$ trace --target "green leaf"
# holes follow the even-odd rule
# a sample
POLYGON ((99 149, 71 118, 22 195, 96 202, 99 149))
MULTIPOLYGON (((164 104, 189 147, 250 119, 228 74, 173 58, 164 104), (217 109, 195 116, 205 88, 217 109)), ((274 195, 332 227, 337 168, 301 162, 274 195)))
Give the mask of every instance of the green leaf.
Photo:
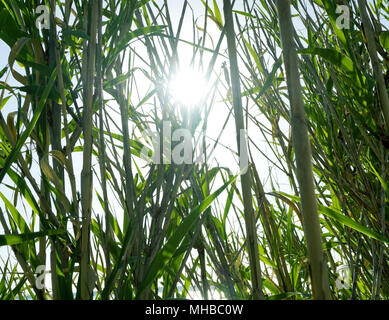
POLYGON ((254 60, 258 68, 261 72, 263 72, 263 68, 256 51, 254 49, 248 41, 243 37, 243 40, 246 46, 254 60))
POLYGON ((149 2, 151 0, 139 0, 136 2, 135 9, 141 8, 139 7, 143 6, 149 2))
POLYGON ((11 14, 12 10, 4 7, 0 9, 0 19, 1 23, 0 34, 0 39, 2 39, 11 49, 17 40, 25 35, 19 28, 19 27, 11 14))
POLYGON ((30 67, 37 71, 38 71, 48 76, 50 76, 53 70, 52 68, 44 64, 37 63, 32 61, 30 61, 21 58, 17 60, 26 67, 30 67))
POLYGON ((256 19, 256 18, 255 16, 250 14, 243 11, 235 10, 233 10, 234 13, 245 16, 251 18, 256 19))
POLYGON ((194 227, 195 223, 203 212, 207 209, 216 198, 232 183, 236 180, 237 176, 235 176, 226 183, 211 195, 206 198, 196 207, 192 211, 186 218, 184 218, 181 224, 175 231, 171 238, 167 242, 161 251, 157 255, 152 262, 149 268, 146 273, 142 283, 136 296, 138 296, 156 279, 167 263, 173 256, 175 252, 180 245, 186 234, 194 227))
POLYGON ((314 0, 314 2, 321 6, 323 6, 323 4, 321 0, 314 0))
POLYGON ((65 232, 65 230, 61 229, 57 230, 53 230, 41 231, 37 232, 20 234, 4 235, 0 235, 0 246, 13 245, 19 244, 28 241, 33 240, 40 237, 56 235, 61 234, 65 232))
MULTIPOLYGON (((335 33, 340 41, 344 47, 347 47, 347 42, 345 34, 343 30, 337 27, 336 21, 338 17, 338 15, 336 12, 336 5, 335 1, 331 1, 325 0, 327 1, 320 1, 321 3, 324 7, 329 17, 330 22, 333 28, 335 33)), ((319 3, 319 1, 316 2, 319 3)))
POLYGON ((22 233, 28 232, 30 231, 27 224, 23 218, 19 213, 12 203, 0 192, 0 196, 3 200, 5 205, 11 213, 11 214, 19 229, 22 233))
POLYGON ((267 76, 266 80, 256 98, 256 100, 260 99, 260 98, 268 89, 272 84, 276 73, 282 64, 282 57, 280 57, 273 66, 271 73, 267 76))
POLYGON ((259 256, 260 260, 261 260, 266 264, 270 266, 275 269, 277 269, 277 265, 270 259, 266 257, 262 254, 259 256))
POLYGON ((282 64, 282 57, 280 57, 275 63, 273 66, 272 70, 268 76, 267 77, 261 88, 257 87, 252 88, 243 92, 241 95, 243 97, 248 96, 257 92, 259 92, 258 93, 255 99, 259 100, 262 96, 270 87, 273 83, 276 74, 278 70, 282 64))
MULTIPOLYGON (((7 294, 2 300, 15 300, 15 299, 23 286, 27 280, 27 278, 25 277, 23 278, 22 278, 12 291, 7 294)), ((15 272, 17 271, 15 270, 14 270, 15 272)))
POLYGON ((1 100, 0 101, 0 112, 1 110, 11 97, 12 96, 7 96, 9 97, 6 97, 1 100))
POLYGON ((223 21, 222 16, 221 14, 218 6, 216 0, 213 0, 214 8, 215 17, 217 20, 220 26, 223 26, 223 21))
POLYGON ((88 40, 89 40, 89 35, 84 31, 79 29, 75 30, 69 29, 64 29, 63 32, 63 36, 65 37, 69 36, 73 36, 77 38, 82 38, 88 40))
POLYGON ((34 197, 25 180, 14 171, 10 168, 8 170, 8 175, 16 185, 18 189, 18 190, 24 197, 27 202, 31 207, 36 214, 42 217, 40 209, 38 205, 38 203, 34 198, 34 197))
POLYGON ((275 295, 279 294, 280 290, 279 292, 279 289, 274 285, 275 284, 267 279, 264 279, 263 282, 263 286, 269 290, 269 291, 275 295))
MULTIPOLYGON (((333 208, 327 207, 319 203, 318 204, 318 208, 319 212, 335 220, 340 223, 366 235, 372 238, 385 243, 389 244, 389 238, 386 237, 374 231, 343 215, 340 211, 333 208)), ((300 198, 296 196, 289 195, 281 192, 278 193, 300 203, 300 198)))
POLYGON ((8 69, 7 65, 6 67, 3 68, 0 72, 0 80, 2 78, 5 73, 8 69))
POLYGON ((379 38, 381 45, 388 53, 389 51, 389 31, 385 31, 380 33, 379 38))
POLYGON ((127 72, 129 73, 124 74, 114 78, 114 79, 107 81, 104 85, 104 89, 106 90, 110 88, 112 88, 117 85, 125 81, 130 77, 132 73, 131 72, 127 72))
POLYGON ((55 68, 41 97, 38 105, 35 111, 32 119, 29 125, 26 130, 22 133, 20 137, 17 141, 15 146, 12 150, 7 159, 3 168, 0 172, 0 183, 1 183, 6 173, 7 173, 8 169, 15 160, 19 154, 20 150, 25 143, 25 142, 32 132, 44 108, 47 99, 57 76, 57 68, 55 68))
POLYGON ((351 59, 340 52, 334 49, 322 48, 306 48, 308 49, 303 49, 298 51, 300 54, 317 55, 331 63, 341 69, 348 73, 353 73, 355 70, 353 62, 351 59))
POLYGON ((283 300, 287 299, 296 295, 298 293, 292 292, 285 292, 287 293, 283 293, 267 297, 266 298, 265 300, 283 300))
POLYGON ((159 34, 167 27, 163 25, 158 25, 156 26, 151 26, 141 27, 131 32, 129 32, 125 35, 124 39, 119 42, 116 46, 116 47, 109 51, 108 57, 104 63, 105 66, 109 66, 116 59, 120 52, 128 48, 128 46, 129 42, 133 40, 142 36, 150 35, 155 34, 159 34))
POLYGON ((379 180, 386 193, 388 193, 389 191, 388 185, 387 184, 384 179, 382 179, 381 175, 377 172, 373 165, 370 161, 367 161, 371 169, 371 170, 373 173, 379 180))
POLYGON ((360 224, 345 216, 338 211, 332 208, 319 204, 318 206, 321 213, 326 215, 326 216, 330 217, 346 226, 347 226, 368 236, 379 241, 389 244, 389 238, 386 237, 360 224))

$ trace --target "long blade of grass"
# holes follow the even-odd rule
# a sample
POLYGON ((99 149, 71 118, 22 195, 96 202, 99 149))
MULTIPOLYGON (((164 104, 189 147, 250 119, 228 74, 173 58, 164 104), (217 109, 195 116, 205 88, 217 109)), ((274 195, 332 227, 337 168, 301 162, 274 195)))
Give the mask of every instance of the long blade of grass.
POLYGON ((16 144, 8 156, 3 168, 0 172, 0 184, 6 174, 8 169, 15 160, 27 139, 31 134, 34 129, 37 122, 43 110, 48 97, 55 81, 57 76, 57 69, 55 68, 52 73, 41 97, 38 105, 35 111, 32 119, 29 125, 17 141, 16 144))

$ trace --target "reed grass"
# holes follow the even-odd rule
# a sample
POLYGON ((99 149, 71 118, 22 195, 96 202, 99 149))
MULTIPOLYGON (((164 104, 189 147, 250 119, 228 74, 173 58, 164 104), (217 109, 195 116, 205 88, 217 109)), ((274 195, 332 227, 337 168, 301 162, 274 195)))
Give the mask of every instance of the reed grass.
POLYGON ((50 1, 50 28, 39 31, 36 26, 36 8, 44 1, 4 0, 0 2, 1 40, 9 49, 7 63, 0 72, 0 245, 5 254, 0 263, 0 299, 181 299, 201 297, 212 299, 388 299, 389 293, 388 242, 388 127, 387 85, 389 40, 387 22, 389 11, 382 1, 347 1, 350 11, 350 29, 337 28, 337 1, 252 1, 183 1, 177 10, 169 0, 147 1, 50 1), (171 122, 174 129, 189 129, 195 144, 205 146, 205 161, 199 164, 147 163, 140 156, 143 148, 152 146, 151 138, 140 135, 148 127, 162 136, 165 121, 171 122), (205 74, 208 91, 193 108, 185 108, 170 95, 165 85, 176 71, 187 63, 186 58, 191 64, 205 74), (42 264, 51 275, 50 286, 38 289, 36 269, 42 264), (237 161, 226 166, 217 162, 228 156, 237 161), (247 172, 240 172, 239 165, 245 157, 248 161, 247 172), (247 140, 238 136, 243 128, 249 132, 247 140), (235 135, 237 143, 226 145, 235 135))

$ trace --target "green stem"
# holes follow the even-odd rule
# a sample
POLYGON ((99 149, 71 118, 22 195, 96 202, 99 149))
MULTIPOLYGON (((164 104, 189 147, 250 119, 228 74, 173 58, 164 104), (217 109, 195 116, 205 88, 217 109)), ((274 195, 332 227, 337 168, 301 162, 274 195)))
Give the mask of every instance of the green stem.
POLYGON ((91 216, 93 183, 92 170, 92 145, 93 141, 92 134, 93 96, 95 69, 96 38, 97 20, 97 15, 98 7, 94 5, 94 1, 89 1, 89 10, 92 10, 90 28, 90 39, 88 45, 87 60, 86 81, 84 84, 84 101, 83 128, 84 140, 83 163, 81 178, 82 225, 81 240, 81 271, 80 275, 81 279, 81 299, 85 300, 90 298, 90 294, 88 286, 89 256, 89 243, 91 216))
POLYGON ((285 68, 291 109, 290 113, 292 132, 292 143, 295 151, 297 179, 300 189, 304 231, 308 249, 308 255, 311 271, 313 299, 330 299, 330 293, 327 269, 324 259, 321 237, 321 230, 319 222, 318 209, 313 180, 311 153, 311 148, 309 140, 302 93, 299 76, 298 61, 297 53, 294 42, 294 29, 291 17, 290 0, 277 0, 277 5, 285 68))
MULTIPOLYGON (((239 162, 241 163, 242 159, 248 159, 247 141, 245 137, 240 135, 245 131, 241 97, 240 78, 238 66, 234 27, 233 23, 232 8, 230 0, 224 0, 224 8, 226 35, 228 44, 228 48, 230 63, 231 82, 233 102, 233 106, 235 114, 235 123, 237 135, 239 162)), ((245 169, 246 173, 241 173, 241 179, 246 230, 247 236, 247 246, 250 264, 251 277, 253 288, 253 297, 255 300, 264 299, 264 295, 262 289, 261 268, 260 267, 256 228, 251 190, 251 177, 250 170, 245 169)))

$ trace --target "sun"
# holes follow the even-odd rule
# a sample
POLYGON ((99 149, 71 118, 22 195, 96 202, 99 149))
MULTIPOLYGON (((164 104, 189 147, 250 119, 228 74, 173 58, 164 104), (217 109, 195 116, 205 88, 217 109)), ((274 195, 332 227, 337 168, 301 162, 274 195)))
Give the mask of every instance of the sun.
POLYGON ((174 75, 172 77, 168 83, 168 91, 173 100, 176 102, 189 107, 196 105, 206 95, 207 89, 205 78, 203 74, 191 68, 181 69, 174 75))

